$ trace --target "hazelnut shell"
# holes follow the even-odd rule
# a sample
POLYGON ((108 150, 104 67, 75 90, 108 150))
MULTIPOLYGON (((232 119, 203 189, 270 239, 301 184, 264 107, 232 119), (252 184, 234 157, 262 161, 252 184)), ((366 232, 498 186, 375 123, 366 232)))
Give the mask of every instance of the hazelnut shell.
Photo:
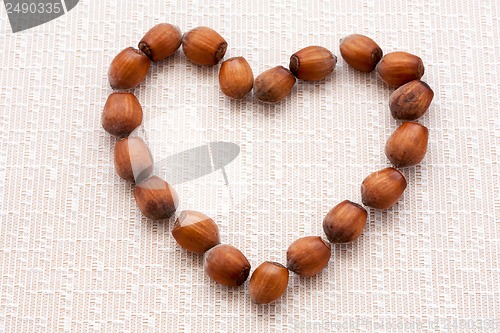
POLYGON ((244 283, 248 277, 251 266, 246 257, 236 248, 230 245, 223 244, 219 244, 206 252, 204 256, 204 269, 208 276, 217 283, 227 286, 238 286, 244 283))
POLYGON ((352 34, 342 39, 340 43, 340 51, 341 55, 348 65, 357 70, 363 72, 372 72, 383 56, 383 52, 377 43, 370 38, 366 36, 358 34, 352 34))
POLYGON ((331 249, 330 244, 318 236, 307 236, 297 240, 290 245, 287 251, 287 268, 297 274, 307 277, 311 277, 317 274, 328 264, 331 254, 331 249))
POLYGON ((116 142, 114 154, 114 163, 117 174, 122 178, 129 181, 138 183, 149 177, 153 171, 153 158, 147 145, 140 137, 128 137, 116 142))
POLYGON ((332 73, 336 65, 337 59, 328 49, 320 46, 309 46, 298 51, 291 56, 289 67, 294 76, 299 79, 309 81, 322 80, 332 73))
POLYGON ((236 99, 240 99, 246 96, 252 89, 254 81, 253 71, 247 61, 242 57, 234 57, 223 62, 220 68, 219 75, 219 81, 222 92, 229 97, 236 99))
POLYGON ((364 205, 378 209, 387 209, 393 206, 399 199, 403 193, 407 185, 405 177, 397 170, 391 167, 389 167, 373 173, 366 177, 361 186, 362 201, 364 205))
POLYGON ((282 66, 278 66, 267 70, 262 73, 255 79, 254 86, 254 96, 261 101, 266 102, 278 102, 285 98, 291 91, 296 81, 295 77, 291 71, 282 66))
POLYGON ((156 62, 164 59, 175 53, 176 50, 180 47, 181 43, 182 35, 178 27, 167 23, 162 23, 156 25, 147 32, 138 44, 138 48, 148 56, 152 61, 156 62))
POLYGON ((172 235, 180 246, 189 251, 196 253, 203 254, 211 248, 219 244, 220 244, 220 239, 218 227, 212 219, 201 212, 187 210, 180 213, 176 220, 172 231, 172 235))
POLYGON ((127 136, 142 123, 143 115, 142 107, 137 99, 132 93, 120 92, 114 92, 108 96, 102 115, 102 126, 110 134, 120 137, 127 136))
POLYGON ((415 55, 405 52, 393 52, 385 55, 377 65, 376 68, 381 79, 390 86, 395 87, 399 87, 411 81, 420 79, 424 73, 424 66, 421 58, 415 55))
POLYGON ((114 89, 131 89, 137 87, 145 78, 149 70, 151 61, 144 53, 136 49, 129 47, 120 52, 111 62, 108 73, 110 85, 114 89))
POLYGON ((228 43, 213 29, 206 27, 199 27, 191 30, 185 34, 182 39, 182 45, 183 51, 187 58, 198 65, 211 66, 216 65, 224 57, 228 43))
POLYGON ((323 221, 323 228, 328 240, 332 243, 345 243, 353 241, 360 236, 365 226, 367 218, 367 211, 360 205, 347 200, 345 200, 331 209, 325 217, 323 221))
POLYGON ((257 304, 267 304, 275 301, 284 294, 288 286, 289 274, 288 269, 279 263, 267 261, 261 264, 253 273, 250 279, 249 286, 250 295, 253 302, 257 304))
POLYGON ((158 220, 170 218, 175 213, 178 203, 178 196, 175 190, 166 182, 157 176, 153 176, 136 185, 134 192, 134 196, 137 204, 143 215, 152 220, 158 220))
POLYGON ((431 103, 434 96, 434 93, 427 83, 419 80, 413 80, 401 86, 392 93, 390 97, 389 104, 392 116, 397 119, 411 121, 419 118, 426 113, 431 103))
POLYGON ((386 155, 393 165, 397 167, 406 167, 415 165, 421 162, 425 156, 428 144, 428 128, 422 125, 414 122, 406 122, 396 129, 396 130, 389 138, 386 144, 385 151, 386 155))

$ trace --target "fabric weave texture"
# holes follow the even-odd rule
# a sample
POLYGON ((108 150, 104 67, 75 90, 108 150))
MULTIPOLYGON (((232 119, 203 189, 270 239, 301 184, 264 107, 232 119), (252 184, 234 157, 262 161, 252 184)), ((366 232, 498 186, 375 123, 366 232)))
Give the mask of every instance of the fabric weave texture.
POLYGON ((461 332, 460 324, 472 331, 498 331, 500 324, 500 128, 499 105, 500 59, 499 2, 494 0, 470 1, 373 1, 161 1, 82 1, 72 10, 54 21, 13 35, 5 11, 0 9, 0 42, 3 47, 0 70, 0 332, 348 332, 403 332, 402 325, 421 325, 417 331, 461 332), (234 102, 220 92, 217 66, 209 68, 192 65, 179 50, 173 57, 152 66, 147 80, 134 90, 145 111, 143 134, 157 162, 155 172, 162 177, 169 167, 163 160, 177 153, 213 142, 235 142, 241 150, 237 158, 225 167, 227 186, 221 170, 177 185, 181 209, 198 210, 212 217, 219 225, 222 241, 240 248, 254 268, 267 259, 285 264, 287 247, 300 236, 323 235, 322 220, 331 207, 346 199, 360 203, 360 183, 370 173, 390 165, 384 153, 385 141, 400 123, 391 117, 388 102, 392 89, 384 85, 375 73, 365 74, 351 70, 339 55, 339 39, 354 32, 370 36, 387 52, 402 50, 421 56, 426 67, 423 79, 434 89, 435 97, 429 110, 419 121, 430 130, 428 154, 419 166, 402 169, 409 185, 398 205, 387 211, 370 210, 366 230, 353 244, 333 245, 330 265, 315 278, 301 278, 292 274, 286 294, 274 304, 259 307, 251 303, 247 283, 239 288, 225 288, 210 281, 202 269, 202 257, 180 249, 171 235, 172 222, 152 222, 143 217, 135 204, 131 185, 116 176, 113 163, 114 138, 103 130, 99 119, 107 97, 112 91, 107 81, 108 64, 119 51, 137 43, 148 29, 160 22, 176 23, 183 32, 203 24, 217 30, 229 43, 225 58, 244 56, 256 75, 276 65, 287 66, 291 53, 310 45, 323 45, 339 57, 333 75, 320 82, 299 82, 283 102, 269 106, 249 98, 234 102))

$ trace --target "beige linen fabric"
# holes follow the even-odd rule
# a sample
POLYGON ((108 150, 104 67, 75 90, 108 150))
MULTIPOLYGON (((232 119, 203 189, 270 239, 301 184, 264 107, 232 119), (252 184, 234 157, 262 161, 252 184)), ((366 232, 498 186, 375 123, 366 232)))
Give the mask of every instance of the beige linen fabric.
MULTIPOLYGON (((499 158, 500 135, 499 104, 499 1, 240 1, 82 1, 71 11, 53 22, 12 35, 4 8, 0 12, 2 56, 0 80, 0 332, 339 332, 433 331, 494 331, 500 329, 500 191, 499 158), (299 48, 317 44, 331 49, 339 58, 335 73, 323 82, 299 82, 282 104, 264 105, 251 100, 231 101, 218 90, 218 67, 201 68, 187 61, 181 51, 169 60, 153 65, 146 81, 134 90, 145 111, 144 133, 157 161, 182 151, 215 141, 235 142, 242 148, 239 157, 226 167, 229 185, 225 185, 221 170, 177 186, 182 208, 205 211, 219 224, 222 240, 241 249, 255 269, 263 260, 285 261, 287 245, 305 235, 322 235, 322 218, 332 206, 345 199, 360 202, 360 183, 371 172, 389 165, 383 151, 386 139, 400 124, 389 113, 388 100, 392 90, 380 82, 375 73, 362 74, 350 69, 339 55, 339 38, 351 33, 369 34, 387 52, 401 50, 421 55, 426 67, 424 79, 436 91, 430 110, 420 121, 430 129, 429 152, 421 165, 403 170, 409 185, 398 205, 387 211, 370 210, 365 233, 352 244, 333 246, 330 264, 319 276, 307 279, 291 275, 287 293, 273 305, 257 306, 251 303, 247 287, 225 288, 210 281, 203 271, 201 257, 179 249, 170 233, 172 223, 147 221, 136 208, 131 185, 116 176, 112 160, 115 140, 101 128, 100 115, 108 93, 107 68, 114 55, 127 46, 135 46, 147 29, 160 22, 176 23, 183 32, 202 24, 216 29, 229 43, 226 57, 245 56, 256 74, 276 65, 288 65, 289 56, 299 48)), ((162 176, 168 166, 160 161, 155 171, 162 176)))

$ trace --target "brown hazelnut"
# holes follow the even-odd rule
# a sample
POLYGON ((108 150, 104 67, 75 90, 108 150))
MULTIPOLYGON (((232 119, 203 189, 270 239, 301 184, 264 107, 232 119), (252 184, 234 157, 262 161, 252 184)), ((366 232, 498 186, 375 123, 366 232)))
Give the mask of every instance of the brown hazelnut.
POLYGON ((187 32, 182 39, 182 46, 186 57, 196 64, 200 65, 211 66, 216 65, 224 57, 228 43, 213 29, 206 27, 198 27, 187 32))
POLYGON ((115 146, 114 159, 115 168, 118 175, 122 178, 131 182, 136 182, 138 183, 147 178, 153 173, 153 158, 147 145, 140 137, 128 137, 116 142, 115 146))
POLYGON ((220 68, 219 75, 219 81, 222 92, 228 96, 236 99, 240 99, 246 96, 252 89, 254 81, 253 71, 247 61, 242 57, 234 57, 223 62, 220 68))
POLYGON ((291 56, 289 67, 292 73, 299 79, 309 81, 319 80, 323 79, 332 73, 336 65, 337 59, 328 49, 320 46, 309 46, 298 51, 291 56))
POLYGON ((273 302, 283 295, 287 288, 289 277, 289 273, 288 269, 279 263, 267 261, 261 264, 253 273, 250 279, 249 286, 250 295, 253 302, 257 304, 267 304, 273 302))
POLYGON ((392 116, 397 119, 410 121, 418 119, 424 114, 425 114, 431 103, 434 96, 434 93, 427 83, 419 80, 413 80, 401 86, 392 93, 390 97, 389 104, 392 116))
POLYGON ((397 167, 407 167, 420 163, 426 154, 428 142, 428 129, 424 126, 414 122, 405 122, 391 135, 387 141, 385 149, 386 155, 393 165, 397 167))
POLYGON ((171 24, 166 23, 162 23, 156 25, 148 31, 139 43, 138 48, 148 56, 152 61, 156 62, 162 60, 175 53, 176 50, 180 47, 182 36, 179 28, 171 24))
POLYGON ((120 137, 127 136, 141 124, 143 116, 142 108, 138 100, 132 93, 119 92, 115 92, 110 94, 106 102, 102 115, 102 126, 110 134, 120 137))
POLYGON ((331 256, 331 249, 330 244, 325 241, 320 237, 316 236, 307 236, 297 240, 290 245, 287 251, 287 268, 297 274, 307 277, 312 277, 321 271, 328 263, 331 256))
POLYGON ((196 253, 202 254, 220 243, 219 231, 217 226, 213 220, 204 214, 196 211, 185 210, 187 211, 182 211, 176 220, 172 231, 172 235, 180 246, 189 251, 196 253))
POLYGON ((219 244, 206 252, 204 256, 204 268, 208 276, 217 283, 227 286, 238 286, 244 283, 248 277, 251 266, 246 257, 236 248, 230 245, 223 244, 219 244))
POLYGON ((345 243, 353 241, 360 236, 365 226, 367 218, 367 211, 360 205, 350 201, 345 200, 331 209, 325 217, 323 221, 323 228, 328 240, 332 243, 345 243))
POLYGON ((111 87, 115 89, 131 89, 137 86, 145 79, 150 67, 150 59, 142 52, 136 49, 129 47, 120 52, 112 61, 108 72, 109 80, 111 87))
POLYGON ((134 196, 137 204, 142 213, 149 219, 156 220, 166 219, 172 216, 176 211, 178 203, 178 196, 175 190, 166 182, 157 176, 153 176, 138 184, 137 184, 134 190, 134 196))
POLYGON ((373 173, 366 177, 361 186, 362 201, 364 205, 374 208, 381 209, 388 209, 396 203, 403 193, 407 185, 406 179, 404 177, 399 171, 391 167, 389 167, 373 173))
POLYGON ((266 102, 277 102, 283 99, 289 94, 295 83, 296 79, 292 72, 282 66, 278 66, 267 70, 262 73, 255 79, 254 86, 254 94, 257 99, 266 102))
POLYGON ((344 60, 353 68, 362 72, 372 72, 383 56, 383 52, 377 43, 370 38, 366 36, 358 34, 352 34, 342 39, 340 43, 340 52, 344 60))
POLYGON ((384 82, 390 86, 395 87, 399 87, 404 84, 411 81, 420 79, 424 73, 424 66, 421 58, 415 55, 405 52, 393 52, 385 55, 377 65, 376 68, 379 75, 384 82))

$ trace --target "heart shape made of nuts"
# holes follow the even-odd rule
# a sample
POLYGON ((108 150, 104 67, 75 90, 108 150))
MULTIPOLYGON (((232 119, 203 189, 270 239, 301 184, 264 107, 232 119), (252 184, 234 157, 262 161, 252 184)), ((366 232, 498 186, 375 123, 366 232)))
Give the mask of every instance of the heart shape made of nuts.
MULTIPOLYGON (((424 66, 421 57, 405 52, 394 52, 384 55, 378 44, 367 36, 352 34, 340 40, 340 54, 349 66, 356 70, 367 73, 376 70, 384 83, 395 88, 390 98, 389 107, 393 118, 405 121, 387 140, 385 152, 390 162, 394 165, 372 173, 361 183, 362 204, 375 209, 389 209, 399 200, 407 186, 406 178, 397 168, 414 166, 422 161, 426 153, 428 144, 428 128, 414 121, 426 113, 435 95, 429 85, 420 80, 424 73, 424 66)), ((146 143, 139 137, 129 135, 142 123, 143 111, 138 99, 129 91, 120 91, 109 94, 102 116, 102 126, 109 133, 122 139, 116 142, 114 156, 116 171, 120 177, 135 184, 134 195, 138 207, 147 218, 155 220, 167 219, 175 216, 179 198, 172 186, 160 177, 153 175, 153 157, 146 143)), ((331 243, 343 243, 352 242, 360 236, 366 224, 368 214, 366 209, 360 204, 344 200, 331 209, 323 219, 323 228, 327 241, 319 236, 309 236, 298 239, 288 247, 286 265, 270 261, 265 262, 255 269, 249 283, 250 297, 256 304, 266 304, 275 301, 287 290, 289 271, 305 277, 315 276, 327 266, 331 256, 331 243)), ((200 27, 193 29, 182 35, 179 29, 171 24, 163 23, 155 26, 147 32, 138 44, 138 50, 130 47, 123 50, 113 59, 109 68, 109 81, 112 89, 133 89, 143 81, 148 73, 151 63, 165 59, 175 53, 181 46, 186 57, 195 64, 202 66, 215 66, 224 58, 228 45, 224 38, 210 27, 200 27)), ((257 100, 269 103, 279 102, 289 95, 297 80, 310 81, 323 80, 334 71, 338 59, 327 48, 320 46, 309 46, 291 54, 289 68, 278 66, 268 69, 255 78, 250 65, 243 56, 231 58, 220 64, 219 81, 222 92, 230 98, 242 99, 252 91, 257 100)), ((207 274, 212 280, 227 286, 238 286, 243 284, 250 274, 251 266, 244 254, 233 246, 221 243, 217 224, 209 217, 201 212, 186 210, 176 216, 172 234, 177 243, 186 250, 204 255, 204 267, 207 274)))

